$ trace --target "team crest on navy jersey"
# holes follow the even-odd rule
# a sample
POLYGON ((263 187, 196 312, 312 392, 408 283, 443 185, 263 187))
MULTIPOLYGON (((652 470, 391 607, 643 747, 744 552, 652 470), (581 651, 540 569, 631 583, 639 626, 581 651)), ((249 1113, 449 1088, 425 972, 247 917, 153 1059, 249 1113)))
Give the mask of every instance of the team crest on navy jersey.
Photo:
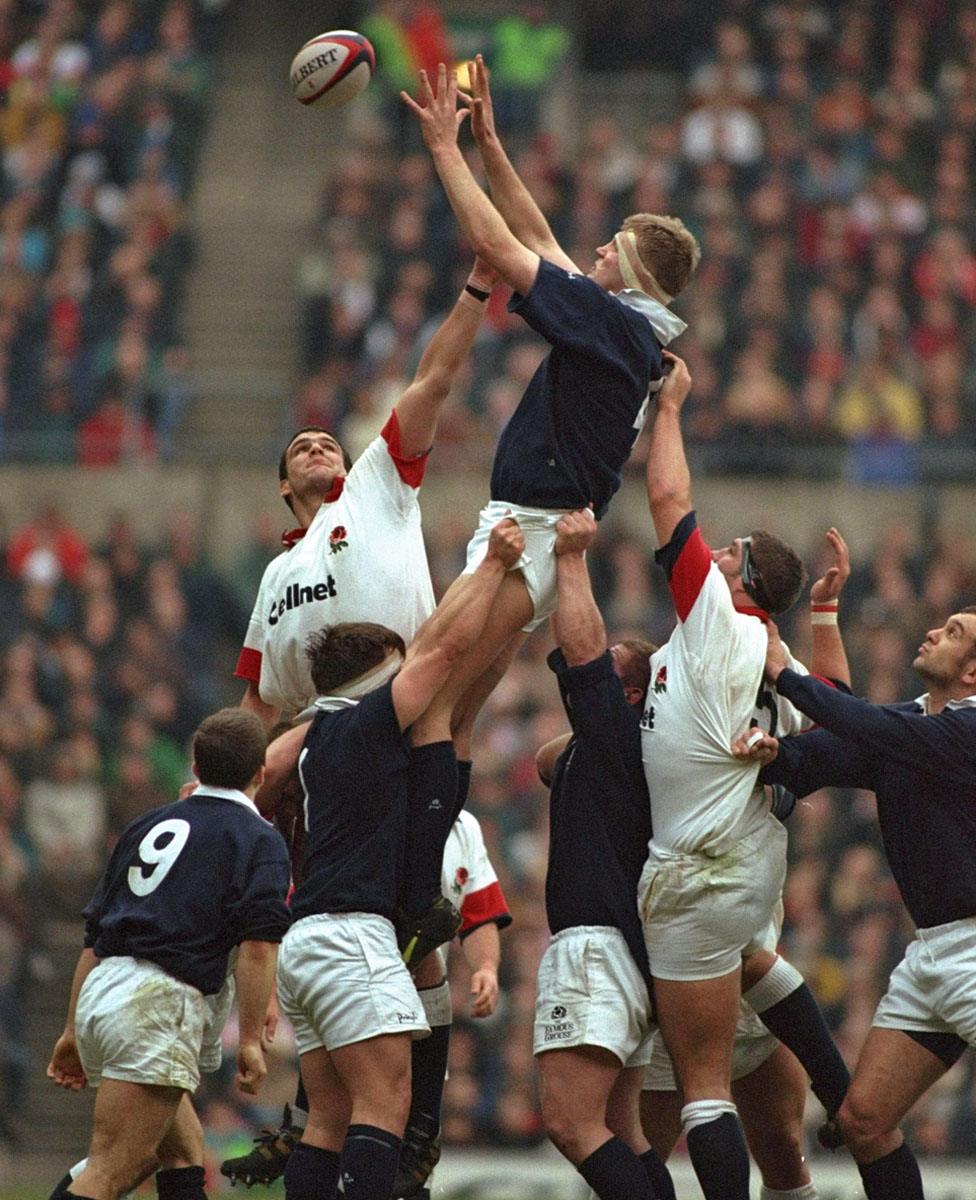
POLYGON ((329 536, 329 550, 330 554, 334 554, 342 550, 348 546, 348 537, 346 528, 340 524, 332 530, 329 536))

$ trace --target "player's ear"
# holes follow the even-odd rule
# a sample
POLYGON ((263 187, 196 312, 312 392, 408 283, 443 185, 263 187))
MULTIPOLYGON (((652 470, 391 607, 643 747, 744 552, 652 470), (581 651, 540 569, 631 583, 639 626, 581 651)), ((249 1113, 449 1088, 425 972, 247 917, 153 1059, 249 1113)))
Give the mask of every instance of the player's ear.
POLYGON ((264 781, 266 773, 266 767, 263 763, 257 770, 251 780, 249 786, 249 788, 259 789, 264 781))
POLYGON ((645 696, 645 690, 635 685, 624 686, 625 698, 628 704, 639 708, 643 703, 645 696))
POLYGON ((976 657, 969 660, 965 666, 960 682, 972 686, 976 686, 976 657))

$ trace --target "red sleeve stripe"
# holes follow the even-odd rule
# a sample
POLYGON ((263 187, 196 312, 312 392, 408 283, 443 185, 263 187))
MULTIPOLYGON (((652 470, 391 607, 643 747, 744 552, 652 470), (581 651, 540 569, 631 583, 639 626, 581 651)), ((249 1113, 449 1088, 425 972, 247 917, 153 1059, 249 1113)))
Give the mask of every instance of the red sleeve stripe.
POLYGON ((669 581, 678 619, 682 622, 686 620, 700 592, 708 573, 712 562, 710 550, 702 537, 699 529, 695 528, 690 535, 681 550, 671 572, 669 581))
POLYGON ((470 927, 508 916, 509 910, 499 883, 496 881, 486 887, 464 897, 461 907, 462 922, 459 932, 462 936, 470 927))
POLYGON ((823 683, 829 687, 836 690, 837 686, 836 682, 830 678, 816 673, 811 673, 811 677, 816 679, 823 683))
POLYGON ((400 435, 397 415, 395 408, 380 433, 387 444, 390 456, 402 481, 410 487, 419 488, 423 480, 429 454, 429 450, 415 457, 404 457, 401 452, 400 435))
POLYGON ((244 647, 240 653, 234 673, 235 676, 257 684, 260 680, 262 657, 261 652, 252 648, 244 647))

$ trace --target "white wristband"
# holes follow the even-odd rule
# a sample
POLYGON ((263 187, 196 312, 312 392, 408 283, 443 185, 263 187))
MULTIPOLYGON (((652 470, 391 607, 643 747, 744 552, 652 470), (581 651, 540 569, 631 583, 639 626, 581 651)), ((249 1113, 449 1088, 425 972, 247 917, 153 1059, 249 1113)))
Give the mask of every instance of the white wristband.
POLYGON ((836 603, 823 605, 811 604, 811 625, 816 626, 838 625, 838 606, 836 603))

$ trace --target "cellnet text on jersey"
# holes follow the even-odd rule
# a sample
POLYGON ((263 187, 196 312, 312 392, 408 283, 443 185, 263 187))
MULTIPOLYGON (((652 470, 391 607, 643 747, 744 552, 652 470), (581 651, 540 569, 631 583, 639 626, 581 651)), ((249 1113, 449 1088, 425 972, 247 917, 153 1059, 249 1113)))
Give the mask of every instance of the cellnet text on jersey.
POLYGON ((304 604, 334 598, 337 594, 334 577, 330 574, 325 581, 309 585, 292 584, 287 587, 284 596, 273 603, 268 614, 268 624, 274 627, 284 613, 297 608, 304 604))

